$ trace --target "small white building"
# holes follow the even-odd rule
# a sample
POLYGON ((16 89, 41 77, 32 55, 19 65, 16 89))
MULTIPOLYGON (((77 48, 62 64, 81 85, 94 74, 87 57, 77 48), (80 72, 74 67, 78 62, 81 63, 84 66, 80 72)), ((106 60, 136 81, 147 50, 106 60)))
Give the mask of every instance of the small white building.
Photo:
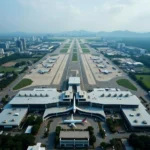
POLYGON ((41 147, 41 143, 37 143, 36 145, 32 146, 28 146, 27 150, 45 150, 45 147, 41 147))

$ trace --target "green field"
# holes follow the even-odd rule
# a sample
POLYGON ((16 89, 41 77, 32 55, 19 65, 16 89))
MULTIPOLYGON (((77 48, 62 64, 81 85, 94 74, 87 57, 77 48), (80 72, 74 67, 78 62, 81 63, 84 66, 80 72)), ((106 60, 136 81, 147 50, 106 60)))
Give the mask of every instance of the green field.
POLYGON ((77 52, 77 49, 75 48, 74 47, 73 52, 77 52))
POLYGON ((78 61, 78 58, 77 53, 73 53, 72 57, 72 61, 78 61))
POLYGON ((66 49, 69 49, 70 45, 69 43, 69 45, 66 45, 62 48, 66 49))
POLYGON ((38 60, 40 58, 23 58, 15 60, 15 62, 30 61, 38 60))
POLYGON ((65 48, 61 49, 60 53, 67 53, 68 49, 63 49, 65 48))
POLYGON ((4 72, 4 73, 8 72, 12 72, 13 71, 18 72, 22 70, 22 68, 8 67, 6 67, 0 66, 0 72, 4 72))
POLYGON ((13 89, 13 90, 17 90, 32 84, 33 81, 29 79, 22 79, 13 89))
POLYGON ((137 91, 137 89, 129 80, 125 79, 121 79, 116 81, 118 85, 119 85, 132 90, 137 91))
POLYGON ((136 79, 143 82, 147 88, 150 88, 150 75, 136 75, 136 79))
POLYGON ((84 53, 89 53, 90 52, 89 49, 85 48, 83 48, 82 51, 84 53))
POLYGON ((81 48, 87 48, 85 45, 81 44, 80 43, 81 48))

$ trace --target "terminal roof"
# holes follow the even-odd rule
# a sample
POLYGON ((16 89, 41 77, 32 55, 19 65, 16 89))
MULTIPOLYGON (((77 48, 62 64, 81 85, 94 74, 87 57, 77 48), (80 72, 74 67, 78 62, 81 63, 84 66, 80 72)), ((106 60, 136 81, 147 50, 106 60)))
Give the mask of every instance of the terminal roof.
POLYGON ((127 91, 102 91, 94 90, 93 92, 89 93, 88 92, 87 101, 89 101, 94 103, 98 103, 106 105, 138 105, 140 104, 140 100, 134 95, 131 92, 127 91))
POLYGON ((61 93, 57 92, 57 90, 56 89, 52 89, 46 88, 48 89, 43 88, 45 89, 35 89, 32 91, 21 91, 11 100, 9 104, 18 104, 16 105, 23 104, 45 104, 54 103, 58 102, 62 100, 61 97, 61 93))
POLYGON ((80 78, 78 77, 69 77, 69 85, 72 84, 80 84, 80 78))
POLYGON ((60 136, 58 137, 63 138, 89 138, 89 132, 87 131, 61 131, 60 134, 60 136))
POLYGON ((21 122, 23 118, 26 114, 28 109, 26 108, 7 108, 9 109, 4 109, 0 114, 0 125, 3 126, 13 126, 11 125, 15 126, 14 125, 18 126, 21 122))

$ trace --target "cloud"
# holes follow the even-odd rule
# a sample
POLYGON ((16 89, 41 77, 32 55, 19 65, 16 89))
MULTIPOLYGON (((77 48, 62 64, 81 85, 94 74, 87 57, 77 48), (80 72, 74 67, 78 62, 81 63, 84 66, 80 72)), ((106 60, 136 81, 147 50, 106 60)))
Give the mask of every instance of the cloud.
MULTIPOLYGON (((20 11, 18 15, 17 12, 14 16, 19 19, 15 19, 17 28, 18 26, 20 30, 32 32, 56 32, 72 30, 78 30, 82 29, 94 31, 99 31, 103 30, 107 31, 118 30, 129 30, 142 31, 146 31, 150 30, 150 23, 149 19, 150 13, 150 0, 14 0, 14 3, 18 4, 22 11, 20 11)), ((15 5, 10 8, 15 10, 15 5)), ((13 22, 14 30, 15 28, 15 22, 13 22)), ((9 10, 7 15, 9 16, 9 10)), ((0 0, 3 1, 5 0, 0 0)))

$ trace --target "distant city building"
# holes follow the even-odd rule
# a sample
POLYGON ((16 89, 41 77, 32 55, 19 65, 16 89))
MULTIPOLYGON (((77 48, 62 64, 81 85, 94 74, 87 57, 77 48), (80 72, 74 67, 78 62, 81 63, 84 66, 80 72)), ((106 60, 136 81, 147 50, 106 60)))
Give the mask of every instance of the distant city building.
POLYGON ((145 49, 140 48, 131 46, 125 46, 124 48, 124 52, 125 51, 131 54, 140 54, 141 55, 146 54, 147 50, 145 49))
POLYGON ((19 39, 21 40, 23 45, 23 49, 26 50, 26 40, 24 39, 19 39))
POLYGON ((17 40, 17 38, 15 37, 13 37, 13 41, 16 42, 17 40))
POLYGON ((4 49, 2 48, 0 48, 0 55, 4 55, 4 49))
POLYGON ((19 50, 22 51, 23 51, 23 44, 21 40, 17 40, 16 42, 16 46, 21 49, 19 50))
POLYGON ((125 48, 125 43, 117 43, 117 49, 122 50, 123 50, 124 46, 125 48))
POLYGON ((9 44, 7 43, 0 43, 0 48, 3 48, 4 50, 9 48, 9 44))
POLYGON ((37 41, 40 42, 41 41, 40 38, 37 38, 37 41))
POLYGON ((33 35, 31 39, 33 41, 35 41, 35 37, 33 35))

